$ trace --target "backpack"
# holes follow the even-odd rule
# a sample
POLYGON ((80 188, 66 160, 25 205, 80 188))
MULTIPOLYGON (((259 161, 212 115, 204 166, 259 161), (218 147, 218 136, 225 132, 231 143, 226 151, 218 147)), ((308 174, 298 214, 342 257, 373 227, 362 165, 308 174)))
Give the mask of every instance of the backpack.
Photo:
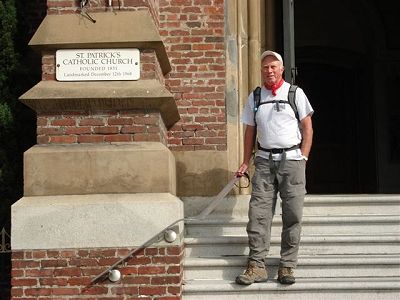
MULTIPOLYGON (((300 122, 299 116, 296 104, 295 103, 295 97, 298 86, 294 85, 291 85, 289 89, 288 96, 287 100, 276 100, 268 101, 261 103, 260 104, 261 98, 261 87, 257 87, 253 92, 254 106, 254 122, 256 127, 256 114, 260 105, 272 103, 276 104, 283 103, 287 103, 290 105, 294 112, 297 120, 300 122)), ((279 106, 277 106, 277 107, 279 111, 279 106)))

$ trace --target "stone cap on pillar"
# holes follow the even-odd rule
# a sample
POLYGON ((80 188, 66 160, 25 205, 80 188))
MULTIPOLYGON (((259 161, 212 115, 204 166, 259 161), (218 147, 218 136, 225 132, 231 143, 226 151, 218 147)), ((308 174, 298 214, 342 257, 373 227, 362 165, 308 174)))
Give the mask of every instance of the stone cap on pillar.
POLYGON ((79 14, 51 15, 47 15, 30 41, 29 45, 38 50, 76 49, 93 48, 125 48, 154 49, 158 58, 162 71, 164 75, 171 71, 171 66, 162 40, 152 17, 148 11, 116 11, 114 12, 91 13, 91 16, 97 21, 94 23, 79 14))
POLYGON ((110 81, 72 82, 42 81, 21 96, 20 100, 35 111, 40 113, 58 111, 104 110, 112 109, 131 110, 129 109, 155 110, 159 111, 166 127, 170 129, 180 118, 179 113, 173 95, 157 80, 141 80, 139 81, 110 81))

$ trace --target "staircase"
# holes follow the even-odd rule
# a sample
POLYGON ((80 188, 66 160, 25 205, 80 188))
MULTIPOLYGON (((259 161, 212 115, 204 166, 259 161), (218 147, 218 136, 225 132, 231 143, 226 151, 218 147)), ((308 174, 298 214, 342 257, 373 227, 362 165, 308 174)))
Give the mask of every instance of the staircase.
MULTIPOLYGON (((183 292, 183 300, 242 299, 283 299, 287 300, 318 299, 328 300, 333 299, 400 299, 400 195, 327 195, 321 196, 311 195, 306 197, 304 211, 302 239, 300 248, 298 268, 295 270, 296 284, 289 286, 280 285, 276 279, 279 260, 281 222, 279 208, 276 214, 273 223, 270 253, 267 260, 267 268, 270 279, 265 283, 258 283, 243 287, 234 283, 235 277, 244 271, 248 252, 246 231, 248 196, 228 197, 206 220, 191 220, 186 222, 185 231, 186 256, 184 266, 184 274, 185 282, 183 292)), ((206 198, 184 198, 186 215, 196 215, 206 204, 206 198)))

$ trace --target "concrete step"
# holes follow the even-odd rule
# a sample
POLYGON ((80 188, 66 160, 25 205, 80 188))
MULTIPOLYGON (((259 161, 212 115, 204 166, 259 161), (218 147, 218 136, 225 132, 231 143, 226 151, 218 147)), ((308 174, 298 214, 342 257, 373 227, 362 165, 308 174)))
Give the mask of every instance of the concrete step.
POLYGON ((277 299, 294 300, 341 300, 345 299, 358 300, 390 300, 394 299, 398 300, 400 295, 400 278, 396 277, 378 278, 380 277, 362 278, 355 277, 353 278, 302 278, 297 279, 296 283, 288 286, 279 284, 276 280, 270 280, 265 283, 258 283, 247 286, 241 286, 236 284, 230 280, 189 280, 185 281, 183 292, 183 300, 223 300, 225 299, 246 300, 250 299, 255 300, 273 300, 277 299))
MULTIPOLYGON (((318 255, 341 254, 400 254, 400 234, 360 235, 339 235, 303 235, 299 252, 299 255, 318 255)), ((216 257, 221 256, 244 255, 248 255, 248 241, 247 236, 219 236, 216 237, 185 238, 186 247, 185 252, 186 257, 216 257)), ((271 239, 270 255, 278 255, 280 251, 280 236, 272 236, 271 239)))
MULTIPOLYGON (((400 195, 383 195, 369 194, 363 195, 359 194, 357 195, 307 195, 305 199, 304 210, 304 215, 365 215, 400 215, 400 195)), ((235 218, 246 218, 248 209, 249 195, 227 196, 210 216, 220 217, 223 216, 235 218)), ((182 200, 184 202, 185 214, 186 217, 194 216, 200 213, 214 198, 212 197, 183 197, 182 200)))
MULTIPOLYGON (((228 196, 218 208, 205 220, 187 220, 185 227, 185 253, 184 272, 185 282, 182 299, 191 300, 257 299, 314 300, 349 299, 353 300, 370 299, 400 299, 400 195, 308 195, 305 201, 302 239, 299 254, 299 263, 295 273, 297 279, 296 284, 289 286, 280 285, 276 280, 279 260, 281 223, 279 205, 273 223, 271 243, 267 264, 269 275, 269 281, 248 286, 241 286, 234 283, 235 277, 244 271, 248 252, 246 228, 249 196, 228 196)), ((185 199, 185 216, 193 216, 200 212, 212 198, 200 198, 185 199)))
MULTIPOLYGON (((400 233, 400 215, 340 215, 336 216, 303 216, 302 230, 303 234, 378 234, 384 232, 400 233)), ((185 222, 186 237, 206 237, 224 235, 245 235, 248 218, 218 218, 208 218, 203 220, 189 220, 185 222)), ((272 235, 279 235, 281 230, 282 225, 281 216, 275 216, 272 225, 272 235)))
MULTIPOLYGON (((298 266, 295 272, 296 278, 309 278, 316 277, 326 278, 363 277, 400 277, 400 255, 326 255, 322 256, 305 256, 299 257, 298 266)), ((243 256, 235 256, 237 257, 193 258, 189 257, 185 259, 184 265, 185 271, 184 275, 187 280, 201 279, 234 280, 237 276, 243 272, 247 263, 247 257, 243 256)), ((266 264, 269 278, 276 278, 279 261, 279 256, 268 257, 266 264)))

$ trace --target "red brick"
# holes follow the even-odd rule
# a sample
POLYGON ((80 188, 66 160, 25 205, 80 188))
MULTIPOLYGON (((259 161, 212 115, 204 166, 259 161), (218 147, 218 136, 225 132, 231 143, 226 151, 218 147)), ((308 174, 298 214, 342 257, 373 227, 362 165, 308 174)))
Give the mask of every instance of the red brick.
POLYGON ((138 271, 137 268, 138 267, 124 267, 120 269, 121 274, 124 275, 136 275, 138 271))
POLYGON ((105 120, 101 118, 87 118, 80 120, 79 123, 80 126, 104 126, 105 124, 105 120))
POLYGON ((108 294, 109 290, 107 287, 101 286, 91 286, 82 290, 82 294, 87 295, 104 295, 108 294))
POLYGON ((48 277, 53 275, 53 270, 51 269, 26 269, 25 272, 25 276, 28 277, 48 277))
POLYGON ((12 279, 13 278, 23 277, 24 275, 24 271, 20 269, 12 269, 11 272, 12 279))
POLYGON ((116 250, 114 249, 102 249, 98 250, 90 250, 89 255, 89 257, 94 258, 95 258, 115 257, 116 253, 116 250))
POLYGON ((20 279, 12 278, 11 281, 11 285, 14 286, 36 286, 38 282, 37 283, 37 279, 28 279, 24 278, 20 279))
POLYGON ((59 127, 38 127, 37 130, 37 134, 40 135, 59 135, 64 133, 63 129, 59 127))
POLYGON ((146 265, 151 263, 151 258, 142 256, 136 256, 132 258, 128 260, 127 259, 127 264, 130 265, 146 265))
POLYGON ((182 259, 182 257, 180 256, 166 256, 166 264, 180 264, 182 259))
POLYGON ((66 267, 68 264, 66 260, 41 260, 41 267, 44 268, 51 268, 62 267, 66 267))
POLYGON ((119 128, 115 126, 103 126, 99 127, 94 127, 94 133, 99 134, 115 134, 119 132, 119 128))
POLYGON ((22 251, 12 251, 11 255, 12 259, 12 260, 23 259, 24 257, 24 252, 22 251))
POLYGON ((122 295, 138 295, 139 293, 139 288, 137 287, 115 287, 111 288, 111 294, 122 295))
POLYGON ((104 142, 105 136, 101 135, 79 135, 77 141, 79 143, 100 143, 104 142))
POLYGON ((42 64, 53 65, 55 65, 55 55, 43 55, 42 58, 42 64))
POLYGON ((97 266, 98 264, 96 259, 78 258, 74 259, 71 259, 69 262, 69 266, 85 267, 92 266, 97 266))
POLYGON ((48 122, 48 119, 47 118, 39 117, 37 119, 37 126, 47 126, 48 122))
POLYGON ((105 136, 105 142, 131 142, 133 140, 133 136, 129 134, 119 134, 115 135, 109 135, 105 136))
POLYGON ((165 268, 166 267, 158 266, 140 266, 138 269, 138 274, 144 275, 147 274, 162 274, 166 273, 165 268))
POLYGON ((12 261, 12 268, 15 269, 35 268, 39 268, 40 266, 40 262, 38 261, 33 261, 29 260, 23 261, 14 261, 16 260, 12 261))
POLYGON ((166 256, 157 256, 152 258, 152 263, 156 265, 164 264, 168 264, 167 261, 168 260, 166 256))
POLYGON ((65 133, 68 135, 75 135, 90 134, 92 131, 91 127, 85 126, 81 126, 83 127, 68 127, 65 129, 65 133))
POLYGON ((183 250, 181 247, 170 247, 168 248, 167 249, 167 254, 172 255, 181 255, 183 250))
POLYGON ((78 295, 80 294, 80 290, 77 288, 52 288, 51 290, 51 294, 54 295, 78 295))
POLYGON ((79 276, 81 277, 76 277, 68 278, 67 281, 68 285, 73 286, 88 286, 90 283, 92 279, 93 278, 87 277, 83 277, 79 276))
POLYGON ((133 123, 133 118, 109 118, 108 120, 108 124, 111 125, 132 125, 133 123))
POLYGON ((172 294, 176 294, 177 295, 181 294, 182 290, 182 288, 180 287, 175 286, 171 286, 167 288, 168 293, 172 294))
POLYGON ((166 287, 158 286, 153 287, 151 286, 141 286, 140 288, 139 286, 139 291, 140 295, 162 295, 166 293, 166 287))
POLYGON ((182 272, 182 268, 179 266, 169 266, 167 270, 167 273, 170 274, 180 274, 182 272))
POLYGON ((179 284, 181 281, 181 277, 179 276, 165 276, 161 277, 152 277, 151 280, 151 284, 154 285, 166 285, 179 284))
POLYGON ((112 257, 114 258, 103 258, 99 259, 98 263, 100 267, 101 266, 108 266, 112 265, 120 259, 116 257, 112 257))
POLYGON ((43 73, 42 76, 42 80, 45 81, 55 81, 56 79, 56 78, 55 74, 47 74, 43 73))
POLYGON ((90 252, 87 250, 78 250, 77 253, 77 257, 81 258, 81 259, 85 257, 88 257, 90 252))
POLYGON ((55 286, 53 285, 60 286, 66 286, 68 282, 67 278, 40 278, 39 281, 41 286, 55 286))
POLYGON ((145 255, 147 256, 151 256, 156 255, 160 252, 157 251, 160 249, 156 248, 146 248, 145 251, 145 255))
POLYGON ((27 290, 26 288, 24 292, 26 296, 49 296, 51 295, 51 291, 50 289, 40 288, 28 288, 27 290))
POLYGON ((75 136, 50 136, 50 143, 68 144, 76 143, 77 141, 77 137, 75 136))
POLYGON ((184 146, 185 145, 200 145, 204 144, 204 138, 184 138, 182 142, 184 146))
POLYGON ((32 251, 31 254, 32 254, 32 258, 45 258, 47 255, 46 251, 32 251))
POLYGON ((82 268, 81 271, 83 276, 96 276, 103 272, 104 271, 104 267, 98 268, 82 268))
POLYGON ((149 285, 151 281, 151 277, 149 276, 136 276, 132 277, 126 277, 123 279, 123 283, 126 284, 143 285, 149 285))
POLYGON ((60 256, 60 251, 54 250, 48 250, 47 253, 47 257, 50 258, 59 258, 60 256))
POLYGON ((158 125, 159 123, 159 116, 154 116, 148 115, 150 116, 136 117, 134 118, 134 122, 135 124, 146 125, 158 125))
POLYGON ((72 268, 67 268, 55 269, 54 272, 54 276, 67 277, 80 276, 82 275, 82 271, 80 268, 74 267, 70 267, 72 268))
POLYGON ((159 141, 160 139, 161 138, 157 135, 143 134, 136 134, 133 136, 133 140, 137 142, 144 141, 159 141))
POLYGON ((12 287, 11 292, 11 296, 15 297, 19 297, 24 295, 24 290, 22 288, 12 287))
POLYGON ((75 1, 54 1, 49 0, 47 3, 48 8, 53 8, 55 7, 60 8, 69 7, 73 6, 74 2, 75 1))

